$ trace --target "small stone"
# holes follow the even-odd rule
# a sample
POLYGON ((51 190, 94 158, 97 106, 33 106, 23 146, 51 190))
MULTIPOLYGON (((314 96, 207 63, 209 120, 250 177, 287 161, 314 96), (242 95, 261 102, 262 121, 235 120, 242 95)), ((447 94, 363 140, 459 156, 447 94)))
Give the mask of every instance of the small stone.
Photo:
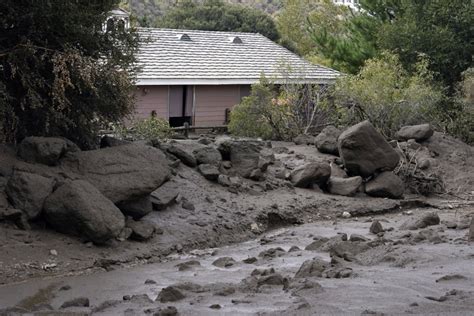
POLYGON ((148 279, 143 283, 148 285, 153 284, 157 284, 157 282, 156 281, 151 279, 148 279))
POLYGON ((185 295, 180 291, 176 288, 172 286, 171 286, 164 288, 159 294, 156 300, 161 302, 162 303, 179 301, 185 298, 185 295))
POLYGON ((345 211, 342 213, 342 217, 345 218, 350 218, 351 216, 351 214, 349 212, 345 211))
POLYGON ((49 253, 51 254, 49 255, 56 256, 58 255, 58 253, 55 249, 51 249, 49 253))
POLYGON ((227 268, 232 266, 237 262, 231 257, 220 257, 211 264, 217 267, 223 268, 227 268))
POLYGON ((217 304, 212 304, 214 305, 210 305, 209 308, 214 309, 221 309, 221 305, 217 304))
POLYGON ((194 211, 195 209, 195 208, 194 204, 190 202, 187 200, 183 200, 182 207, 183 208, 187 210, 189 210, 194 211))
POLYGON ((257 262, 258 259, 255 257, 249 257, 251 258, 247 258, 242 261, 247 264, 252 264, 256 262, 257 262))
POLYGON ((368 241, 368 238, 365 237, 361 235, 357 234, 351 234, 350 237, 350 241, 361 241, 363 242, 368 241))
POLYGON ((369 230, 371 234, 376 234, 376 235, 382 232, 384 232, 384 230, 381 223, 377 220, 373 222, 372 223, 369 230))

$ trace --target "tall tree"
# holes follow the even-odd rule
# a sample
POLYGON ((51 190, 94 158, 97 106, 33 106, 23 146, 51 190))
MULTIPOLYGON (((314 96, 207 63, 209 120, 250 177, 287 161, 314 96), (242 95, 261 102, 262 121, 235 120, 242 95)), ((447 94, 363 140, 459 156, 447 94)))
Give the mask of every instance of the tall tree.
POLYGON ((99 128, 105 124, 118 120, 130 112, 133 101, 131 92, 133 87, 131 75, 134 61, 134 53, 138 45, 138 39, 133 31, 127 32, 112 28, 106 32, 102 30, 108 12, 119 4, 119 0, 102 0, 98 1, 80 0, 44 0, 38 1, 16 0, 2 0, 0 6, 0 136, 4 141, 15 142, 29 135, 44 136, 65 136, 77 142, 84 147, 90 145, 99 128))
POLYGON ((456 0, 445 1, 441 0, 431 0, 415 1, 401 0, 401 5, 391 22, 383 25, 378 34, 378 40, 380 47, 391 50, 400 55, 400 60, 407 70, 414 70, 414 66, 420 55, 427 56, 430 61, 430 70, 434 71, 438 80, 450 88, 450 92, 454 92, 457 84, 461 79, 463 71, 473 65, 474 45, 474 6, 472 1, 456 0))
POLYGON ((169 28, 220 31, 257 32, 273 40, 278 40, 279 35, 272 17, 267 14, 247 6, 228 4, 220 0, 206 0, 201 4, 191 0, 179 1, 179 3, 162 17, 157 20, 156 26, 169 28))

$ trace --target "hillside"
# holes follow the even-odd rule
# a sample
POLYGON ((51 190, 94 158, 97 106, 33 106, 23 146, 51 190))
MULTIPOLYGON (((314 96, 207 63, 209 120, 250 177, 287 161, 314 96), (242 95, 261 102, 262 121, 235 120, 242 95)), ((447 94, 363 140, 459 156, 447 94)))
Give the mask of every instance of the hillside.
MULTIPOLYGON (((143 17, 146 16, 150 18, 163 15, 165 11, 177 1, 175 0, 129 0, 129 8, 133 14, 139 17, 143 17)), ((232 3, 248 5, 266 12, 270 14, 273 14, 280 9, 282 4, 283 0, 226 0, 227 2, 232 3)))

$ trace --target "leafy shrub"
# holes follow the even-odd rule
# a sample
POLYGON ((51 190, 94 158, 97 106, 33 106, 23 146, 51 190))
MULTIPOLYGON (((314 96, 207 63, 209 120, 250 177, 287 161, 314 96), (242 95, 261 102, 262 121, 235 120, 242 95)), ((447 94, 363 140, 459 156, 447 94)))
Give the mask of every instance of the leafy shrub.
MULTIPOLYGON (((326 109, 322 100, 326 89, 317 85, 295 84, 289 78, 287 82, 277 86, 264 77, 262 77, 259 83, 252 86, 251 95, 243 99, 241 103, 233 108, 229 125, 229 131, 236 136, 259 137, 266 139, 283 140, 291 140, 296 136, 303 133, 312 133, 316 130, 321 129, 325 124, 327 116, 326 109)), ((291 74, 287 74, 283 77, 292 78, 291 74)))
POLYGON ((413 75, 409 75, 402 67, 396 55, 386 52, 378 58, 368 60, 365 65, 357 75, 349 75, 339 79, 334 88, 334 103, 337 110, 337 115, 336 119, 340 124, 348 126, 367 119, 386 137, 391 138, 401 126, 428 122, 439 127, 439 118, 437 114, 437 107, 443 99, 443 91, 432 84, 432 73, 427 70, 428 62, 423 59, 417 64, 417 70, 413 75))
POLYGON ((168 121, 164 119, 155 117, 150 117, 150 118, 134 121, 130 126, 126 127, 122 125, 116 126, 115 129, 119 136, 125 139, 138 140, 148 140, 165 139, 171 136, 172 132, 171 128, 168 121))

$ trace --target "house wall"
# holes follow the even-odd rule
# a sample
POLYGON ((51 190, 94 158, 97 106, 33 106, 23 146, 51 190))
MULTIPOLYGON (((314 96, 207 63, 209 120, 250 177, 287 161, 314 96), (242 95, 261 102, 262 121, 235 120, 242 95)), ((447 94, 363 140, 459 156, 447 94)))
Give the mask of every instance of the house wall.
MULTIPOLYGON (((241 101, 241 86, 237 85, 220 85, 218 86, 195 86, 195 98, 194 125, 199 126, 212 126, 225 124, 225 115, 226 109, 230 109, 241 101)), ((242 89, 244 94, 246 93, 247 89, 242 89)))
POLYGON ((136 101, 135 112, 134 117, 138 119, 150 118, 152 111, 156 111, 157 116, 159 117, 168 119, 169 115, 168 106, 168 86, 143 86, 137 88, 135 96, 136 96, 136 101))
MULTIPOLYGON (((226 109, 230 109, 241 101, 242 97, 249 95, 250 89, 250 85, 207 85, 205 86, 194 86, 194 92, 193 125, 200 126, 213 126, 225 124, 225 115, 226 109)), ((136 94, 135 118, 141 119, 150 117, 152 111, 156 111, 157 116, 162 118, 169 119, 170 115, 169 106, 169 86, 143 86, 137 87, 136 94)), ((190 94, 193 92, 192 86, 189 87, 190 94)), ((191 100, 191 94, 187 97, 191 100)))

